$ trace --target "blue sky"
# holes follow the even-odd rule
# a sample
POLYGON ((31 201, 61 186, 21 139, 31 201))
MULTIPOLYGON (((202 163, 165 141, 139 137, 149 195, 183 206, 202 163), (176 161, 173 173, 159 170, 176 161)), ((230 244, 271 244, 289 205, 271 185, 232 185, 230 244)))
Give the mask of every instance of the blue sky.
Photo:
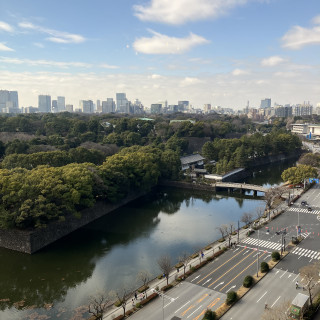
POLYGON ((80 99, 104 100, 108 97, 115 97, 115 92, 126 92, 129 100, 140 99, 145 106, 168 99, 169 104, 175 104, 179 100, 189 100, 194 107, 202 107, 204 103, 242 109, 249 99, 251 107, 259 106, 261 99, 268 97, 280 104, 296 104, 308 100, 315 105, 320 102, 320 0, 314 0, 90 0, 55 0, 0 0, 0 89, 19 90, 20 106, 37 106, 37 94, 49 94, 54 98, 59 95, 66 96, 66 101, 77 107, 80 99))

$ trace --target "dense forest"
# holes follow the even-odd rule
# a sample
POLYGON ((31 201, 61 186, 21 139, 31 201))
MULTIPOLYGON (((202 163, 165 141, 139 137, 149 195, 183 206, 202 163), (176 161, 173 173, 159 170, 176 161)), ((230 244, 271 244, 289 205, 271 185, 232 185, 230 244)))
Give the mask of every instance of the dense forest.
POLYGON ((301 148, 300 140, 285 130, 286 123, 280 119, 271 124, 254 124, 246 117, 215 115, 203 116, 178 114, 167 116, 157 116, 152 119, 140 119, 116 115, 103 115, 103 116, 62 113, 58 114, 38 114, 11 116, 0 116, 0 198, 0 228, 37 228, 46 226, 50 221, 59 220, 64 221, 69 214, 80 216, 82 209, 90 207, 98 200, 115 203, 133 191, 148 190, 157 184, 159 179, 182 179, 180 157, 190 151, 190 145, 193 144, 193 151, 200 151, 209 160, 216 160, 216 165, 207 167, 213 172, 224 172, 236 167, 249 165, 256 158, 271 154, 288 153, 301 148))

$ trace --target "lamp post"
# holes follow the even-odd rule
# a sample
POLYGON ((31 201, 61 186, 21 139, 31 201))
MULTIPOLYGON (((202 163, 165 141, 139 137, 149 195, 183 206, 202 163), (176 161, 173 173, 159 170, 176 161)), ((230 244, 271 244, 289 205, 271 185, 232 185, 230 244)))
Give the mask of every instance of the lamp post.
POLYGON ((300 212, 301 204, 299 204, 298 217, 297 233, 297 238, 299 234, 300 221, 298 220, 300 220, 299 217, 300 212))
POLYGON ((259 266, 259 229, 258 232, 258 247, 257 251, 258 249, 257 258, 257 276, 258 278, 259 266))

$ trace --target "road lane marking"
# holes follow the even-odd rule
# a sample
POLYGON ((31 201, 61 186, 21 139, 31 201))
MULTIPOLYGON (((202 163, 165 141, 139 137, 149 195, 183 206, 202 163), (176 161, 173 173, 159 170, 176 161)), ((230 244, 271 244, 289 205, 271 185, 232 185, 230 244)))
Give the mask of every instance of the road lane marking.
POLYGON ((279 278, 281 279, 288 270, 288 268, 279 278))
POLYGON ((227 293, 232 289, 233 289, 237 286, 235 285, 231 287, 225 292, 227 293))
POLYGON ((240 252, 233 256, 228 260, 222 264, 217 268, 212 271, 203 278, 196 283, 198 284, 202 281, 207 278, 213 273, 219 269, 224 265, 234 258, 238 255, 246 249, 244 249, 240 251, 240 252))
POLYGON ((194 305, 191 305, 191 306, 187 308, 184 312, 181 313, 181 317, 185 315, 187 312, 193 308, 194 308, 194 305))
POLYGON ((217 298, 207 306, 207 308, 202 311, 198 316, 193 319, 194 320, 199 320, 199 318, 203 315, 204 315, 208 308, 209 309, 210 309, 217 303, 222 299, 219 298, 217 298))
POLYGON ((200 275, 196 276, 193 280, 189 281, 192 282, 201 276, 200 275))
POLYGON ((219 286, 223 284, 225 282, 222 282, 220 283, 213 288, 214 290, 219 286))
POLYGON ((197 299, 197 303, 199 303, 203 300, 208 296, 208 294, 204 294, 198 301, 197 299))
POLYGON ((188 316, 186 317, 189 318, 191 316, 202 307, 202 305, 200 306, 188 316))
POLYGON ((246 256, 246 257, 241 260, 235 265, 227 271, 217 279, 208 286, 209 287, 210 287, 224 276, 232 270, 238 265, 242 262, 249 257, 251 257, 249 256, 255 252, 253 250, 251 253, 246 256))
POLYGON ((257 301, 257 303, 266 295, 268 291, 266 291, 257 301))
POLYGON ((190 303, 190 300, 181 307, 174 312, 177 313, 179 311, 189 303, 190 303))
MULTIPOLYGON (((239 273, 232 279, 223 287, 218 291, 221 291, 229 284, 239 276, 245 271, 252 265, 257 262, 255 261, 254 261, 250 264, 244 269, 239 273)), ((262 257, 264 254, 261 255, 261 256, 262 257)))
POLYGON ((293 282, 300 276, 298 275, 291 281, 293 282))
POLYGON ((280 298, 282 296, 279 296, 275 302, 271 305, 271 308, 275 305, 280 298))
POLYGON ((210 282, 212 278, 209 279, 205 282, 202 284, 204 285, 208 282, 210 282))

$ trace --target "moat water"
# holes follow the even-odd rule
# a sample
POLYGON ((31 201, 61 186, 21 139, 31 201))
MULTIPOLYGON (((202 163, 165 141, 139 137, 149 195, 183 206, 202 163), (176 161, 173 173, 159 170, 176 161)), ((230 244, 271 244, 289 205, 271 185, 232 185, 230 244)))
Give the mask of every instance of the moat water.
MULTIPOLYGON (((222 224, 232 222, 236 225, 243 212, 255 212, 256 208, 265 204, 262 200, 248 195, 242 197, 238 194, 229 195, 222 193, 201 192, 169 188, 162 188, 82 228, 33 255, 19 253, 0 248, 0 320, 31 319, 35 320, 54 319, 87 319, 87 305, 89 297, 100 291, 108 291, 123 286, 135 288, 142 285, 135 280, 139 271, 148 270, 154 278, 160 273, 156 260, 162 255, 169 254, 175 262, 179 255, 185 252, 192 253, 221 237, 216 228, 222 224)), ((281 183, 281 172, 288 167, 293 166, 296 161, 288 161, 261 168, 257 168, 252 178, 247 178, 244 182, 270 186, 275 186, 281 183)))

